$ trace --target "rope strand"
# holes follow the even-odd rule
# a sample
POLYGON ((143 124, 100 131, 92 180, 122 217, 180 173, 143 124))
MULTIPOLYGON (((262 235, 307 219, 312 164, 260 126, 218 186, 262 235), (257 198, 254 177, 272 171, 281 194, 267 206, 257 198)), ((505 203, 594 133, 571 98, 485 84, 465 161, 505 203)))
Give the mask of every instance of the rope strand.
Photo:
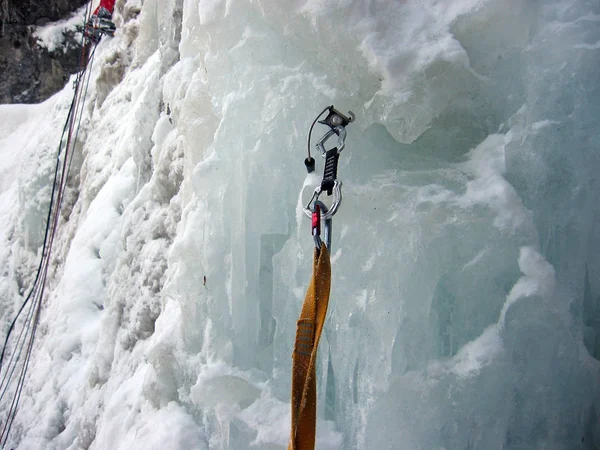
MULTIPOLYGON (((3 400, 8 391, 24 351, 25 353, 7 415, 0 433, 0 445, 4 448, 7 443, 10 432, 16 416, 33 350, 33 346, 41 315, 42 301, 44 294, 54 240, 56 236, 60 217, 60 213, 75 148, 79 134, 88 89, 91 76, 91 69, 97 44, 93 48, 91 53, 87 59, 84 41, 82 47, 81 69, 75 79, 75 90, 59 143, 46 223, 41 258, 32 287, 27 296, 9 327, 0 356, 0 373, 2 373, 3 363, 7 354, 10 337, 27 305, 29 306, 21 327, 19 335, 11 353, 10 359, 0 382, 0 401, 3 400)), ((86 23, 90 12, 89 3, 86 10, 86 23)))

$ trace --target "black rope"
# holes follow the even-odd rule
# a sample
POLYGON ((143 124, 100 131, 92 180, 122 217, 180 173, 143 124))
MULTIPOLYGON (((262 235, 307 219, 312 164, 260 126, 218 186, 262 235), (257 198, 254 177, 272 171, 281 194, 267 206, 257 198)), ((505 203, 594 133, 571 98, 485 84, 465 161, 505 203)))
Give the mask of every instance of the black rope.
MULTIPOLYGON (((72 161, 74 149, 78 137, 91 75, 91 68, 97 43, 88 59, 83 57, 85 51, 82 47, 82 71, 77 74, 74 94, 63 130, 57 152, 57 157, 51 194, 43 241, 41 258, 32 287, 9 328, 0 357, 0 373, 7 350, 10 337, 20 316, 27 304, 31 304, 18 338, 7 369, 0 383, 0 389, 5 385, 0 396, 0 401, 4 398, 20 359, 26 343, 28 341, 25 359, 18 378, 16 389, 12 399, 7 418, 0 434, 0 443, 4 449, 13 423, 15 419, 32 353, 34 341, 41 314, 41 308, 49 266, 51 249, 57 229, 61 206, 72 161), (67 128, 69 131, 61 168, 61 152, 67 128), (75 133, 72 143, 73 127, 76 122, 75 133), (60 183, 57 183, 60 173, 60 183)), ((87 22, 91 4, 87 4, 85 17, 87 22)), ((85 46, 85 36, 82 44, 85 46)))
POLYGON ((2 380, 1 387, 6 380, 6 383, 0 395, 0 402, 1 402, 10 384, 12 377, 17 366, 16 362, 13 365, 13 361, 18 361, 22 352, 26 338, 30 328, 34 310, 34 303, 32 302, 25 318, 25 324, 27 325, 22 327, 16 342, 15 347, 15 351, 12 352, 10 360, 9 360, 7 372, 2 380), (21 344, 21 340, 25 334, 25 338, 21 344), (8 371, 10 369, 10 374, 8 371))
MULTIPOLYGON (((69 152, 77 142, 73 139, 70 150, 68 139, 62 163, 62 170, 60 170, 60 151, 64 137, 63 133, 57 159, 57 164, 51 197, 51 201, 42 254, 42 260, 40 264, 34 285, 28 297, 18 313, 23 310, 24 306, 33 297, 32 307, 33 317, 29 314, 26 327, 25 338, 18 349, 17 357, 10 373, 6 373, 10 376, 6 382, 6 387, 8 387, 24 348, 25 342, 29 341, 25 355, 24 363, 21 369, 17 383, 16 390, 13 396, 6 421, 0 435, 0 442, 3 448, 6 445, 11 428, 16 416, 18 406, 21 397, 26 375, 32 352, 36 332, 39 322, 43 295, 47 276, 51 248, 55 235, 59 217, 61 204, 63 198, 70 158, 69 152), (61 172, 60 183, 56 183, 59 171, 61 172), (54 217, 53 223, 49 223, 54 217), (54 208, 54 214, 51 213, 54 208)), ((71 109, 66 122, 75 123, 73 110, 71 109)), ((76 99, 81 91, 78 85, 74 99, 76 99)), ((76 114, 80 106, 77 101, 74 106, 76 114)), ((3 355, 8 341, 8 335, 3 351, 3 355)), ((78 128, 75 133, 78 134, 78 128)))
POLYGON ((76 95, 74 95, 71 104, 67 118, 61 135, 61 139, 57 151, 57 159, 52 187, 48 212, 46 222, 46 226, 42 248, 42 255, 32 287, 24 302, 11 323, 4 344, 0 357, 0 372, 1 370, 7 348, 8 341, 19 317, 21 313, 30 300, 39 279, 43 264, 47 246, 49 230, 52 214, 52 210, 56 188, 56 184, 60 167, 60 155, 63 143, 64 136, 68 128, 69 120, 74 108, 76 95))
MULTIPOLYGON (((11 358, 9 367, 5 373, 2 383, 5 387, 0 398, 3 398, 9 386, 21 356, 30 331, 38 302, 40 283, 40 277, 45 280, 45 276, 42 275, 47 267, 47 259, 52 218, 52 211, 54 209, 58 177, 60 169, 60 157, 62 145, 68 122, 73 111, 74 102, 73 100, 61 138, 61 142, 58 149, 57 159, 50 202, 44 236, 41 259, 33 285, 25 301, 22 305, 12 322, 5 340, 4 346, 0 358, 0 369, 7 350, 10 337, 19 317, 32 298, 31 307, 27 315, 11 358), (20 342, 24 332, 26 338, 20 342)), ((17 387, 10 406, 7 419, 0 435, 0 442, 4 448, 16 411, 15 402, 22 385, 21 375, 24 375, 22 371, 17 384, 17 387)))
POLYGON ((33 327, 30 336, 24 363, 20 373, 15 394, 13 396, 7 420, 3 428, 0 438, 0 442, 3 442, 2 447, 6 445, 10 431, 16 415, 22 392, 24 386, 25 378, 29 364, 32 352, 35 335, 39 322, 43 293, 45 285, 45 275, 44 280, 41 286, 40 294, 37 299, 37 306, 35 309, 35 315, 33 321, 33 327))
MULTIPOLYGON (((89 58, 88 66, 86 66, 86 71, 88 72, 87 79, 85 83, 84 93, 76 130, 73 148, 73 150, 78 139, 81 122, 89 85, 95 52, 98 44, 96 43, 93 48, 89 58)), ((70 156, 69 165, 68 163, 67 173, 71 173, 70 172, 72 161, 74 154, 74 150, 70 156)))

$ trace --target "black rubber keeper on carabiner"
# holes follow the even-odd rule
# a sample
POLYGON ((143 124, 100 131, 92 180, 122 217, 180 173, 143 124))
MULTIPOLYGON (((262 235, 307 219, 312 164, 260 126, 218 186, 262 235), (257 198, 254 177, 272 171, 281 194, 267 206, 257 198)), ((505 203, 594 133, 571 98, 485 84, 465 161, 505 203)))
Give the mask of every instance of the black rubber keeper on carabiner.
POLYGON ((307 157, 304 161, 304 163, 306 167, 308 173, 312 173, 315 169, 315 159, 311 157, 307 157))
POLYGON ((339 157, 338 148, 334 148, 327 151, 325 157, 325 164, 321 188, 323 191, 327 191, 327 195, 332 195, 334 184, 337 178, 337 173, 339 157))

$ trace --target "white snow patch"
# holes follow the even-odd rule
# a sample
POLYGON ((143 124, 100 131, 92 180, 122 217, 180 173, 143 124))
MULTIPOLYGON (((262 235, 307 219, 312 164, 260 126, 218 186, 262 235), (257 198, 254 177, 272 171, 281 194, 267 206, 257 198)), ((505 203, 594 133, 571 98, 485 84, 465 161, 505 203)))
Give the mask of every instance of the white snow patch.
POLYGON ((467 377, 475 375, 485 366, 493 362, 496 357, 503 347, 502 340, 497 326, 494 325, 489 327, 476 339, 463 346, 452 360, 450 364, 452 372, 462 377, 467 377))
POLYGON ((62 47, 63 53, 67 50, 64 46, 65 38, 65 33, 69 31, 74 33, 74 40, 81 41, 83 37, 81 31, 78 30, 78 27, 83 27, 85 20, 86 6, 83 6, 71 15, 71 17, 36 28, 33 35, 37 40, 40 46, 46 48, 49 52, 53 52, 62 47))
POLYGON ((532 225, 531 212, 526 209, 516 191, 504 177, 506 171, 505 158, 505 146, 510 140, 511 136, 495 134, 489 136, 479 145, 469 153, 469 160, 466 166, 475 176, 473 180, 467 183, 467 189, 463 196, 458 199, 458 204, 463 207, 469 207, 479 204, 485 205, 492 209, 496 215, 494 225, 502 230, 515 232, 519 229, 529 229, 532 225))
POLYGON ((506 313, 511 305, 523 298, 534 296, 538 296, 544 299, 549 299, 554 293, 556 285, 555 271, 552 265, 536 250, 532 247, 521 247, 519 257, 519 267, 523 275, 512 288, 502 309, 499 323, 501 326, 504 324, 506 313))

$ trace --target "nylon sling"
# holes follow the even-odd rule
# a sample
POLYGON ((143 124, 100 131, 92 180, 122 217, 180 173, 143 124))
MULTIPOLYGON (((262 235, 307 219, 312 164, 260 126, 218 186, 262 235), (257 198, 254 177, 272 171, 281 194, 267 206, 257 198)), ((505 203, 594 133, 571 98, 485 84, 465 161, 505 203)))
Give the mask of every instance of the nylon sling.
POLYGON ((293 356, 292 373, 291 404, 291 432, 288 450, 313 450, 315 445, 317 401, 316 366, 317 350, 327 311, 330 292, 331 274, 330 257, 326 246, 322 245, 321 250, 315 249, 313 260, 313 275, 309 285, 298 322, 293 356))

